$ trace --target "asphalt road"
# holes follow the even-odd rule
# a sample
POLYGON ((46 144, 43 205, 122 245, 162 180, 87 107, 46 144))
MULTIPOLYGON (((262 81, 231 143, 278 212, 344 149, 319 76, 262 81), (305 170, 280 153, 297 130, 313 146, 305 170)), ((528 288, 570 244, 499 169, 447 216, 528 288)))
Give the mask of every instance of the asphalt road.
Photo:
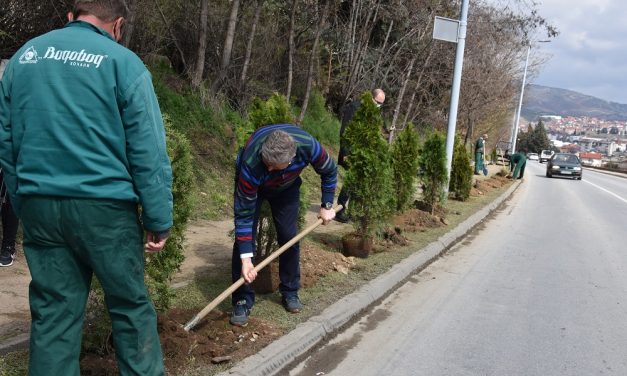
POLYGON ((545 164, 529 161, 523 183, 507 206, 447 254, 410 280, 362 318, 287 372, 291 375, 581 375, 627 375, 627 180, 586 170, 581 181, 545 177, 545 164))

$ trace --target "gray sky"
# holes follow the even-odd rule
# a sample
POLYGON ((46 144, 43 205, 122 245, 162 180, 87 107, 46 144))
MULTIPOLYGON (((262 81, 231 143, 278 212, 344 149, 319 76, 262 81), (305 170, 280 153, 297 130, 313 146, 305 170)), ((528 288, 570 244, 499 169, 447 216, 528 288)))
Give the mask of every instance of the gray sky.
POLYGON ((531 83, 572 90, 610 101, 627 104, 627 0, 538 0, 540 15, 558 28, 560 35, 550 43, 538 44, 539 49, 550 56, 550 60, 542 67, 537 76, 532 78, 531 83))

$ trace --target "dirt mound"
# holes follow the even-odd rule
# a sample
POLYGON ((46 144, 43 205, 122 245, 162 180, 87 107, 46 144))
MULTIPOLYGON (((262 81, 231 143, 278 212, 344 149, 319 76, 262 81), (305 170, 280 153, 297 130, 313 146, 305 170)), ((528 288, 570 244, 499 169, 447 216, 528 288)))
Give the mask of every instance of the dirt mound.
MULTIPOLYGON (((264 347, 283 334, 282 330, 260 319, 251 317, 248 325, 244 328, 231 326, 228 322, 228 315, 222 312, 214 311, 190 332, 184 330, 182 326, 198 312, 190 310, 174 309, 165 314, 160 315, 158 319, 158 327, 167 374, 178 374, 186 369, 196 366, 211 367, 213 363, 234 362, 260 351, 264 347)), ((81 360, 81 374, 95 376, 117 375, 117 368, 114 355, 100 356, 93 354, 86 354, 81 360)))
POLYGON ((443 224, 439 216, 434 216, 426 211, 418 209, 411 209, 395 217, 393 221, 395 228, 400 228, 401 232, 412 232, 423 231, 428 228, 436 228, 442 226, 443 224))
POLYGON ((476 181, 474 186, 470 191, 471 196, 479 196, 491 191, 502 187, 509 184, 512 181, 503 176, 497 175, 492 175, 489 179, 479 180, 476 181))

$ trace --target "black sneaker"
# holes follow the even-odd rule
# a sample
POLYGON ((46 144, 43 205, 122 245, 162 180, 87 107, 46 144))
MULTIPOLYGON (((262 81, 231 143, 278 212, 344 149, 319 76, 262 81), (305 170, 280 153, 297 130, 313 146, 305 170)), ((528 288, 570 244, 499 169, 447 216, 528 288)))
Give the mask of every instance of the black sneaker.
POLYGON ((233 308, 233 311, 230 319, 230 323, 235 326, 245 327, 248 323, 248 317, 251 311, 247 306, 246 300, 241 300, 237 302, 233 308))
POLYGON ((345 210, 343 209, 336 213, 335 220, 342 223, 348 223, 350 220, 349 216, 347 215, 345 210))
POLYGON ((282 301, 282 303, 284 307, 288 312, 293 313, 299 313, 303 308, 303 306, 299 299, 298 295, 292 295, 288 296, 283 296, 282 301))
POLYGON ((14 247, 4 247, 0 252, 0 267, 7 267, 12 265, 14 261, 16 253, 16 251, 14 247))

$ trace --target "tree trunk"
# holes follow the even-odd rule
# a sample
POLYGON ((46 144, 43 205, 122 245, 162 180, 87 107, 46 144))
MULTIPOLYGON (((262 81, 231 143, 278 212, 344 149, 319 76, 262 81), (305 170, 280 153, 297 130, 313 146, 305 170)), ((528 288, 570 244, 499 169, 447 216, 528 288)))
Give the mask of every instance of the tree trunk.
POLYGON ((240 0, 233 0, 232 3, 224 45, 219 72, 217 77, 213 83, 211 89, 212 93, 216 93, 221 86, 223 81, 226 77, 228 68, 230 64, 232 49, 235 36, 238 12, 239 10, 240 0))
POLYGON ((156 7, 159 12, 162 19, 168 30, 177 50, 181 59, 183 66, 183 70, 187 75, 188 71, 188 68, 185 57, 184 53, 168 21, 159 4, 158 0, 153 0, 156 6, 156 7))
POLYGON ((129 9, 129 13, 124 26, 124 34, 122 40, 122 45, 128 48, 130 44, 132 37, 136 15, 137 4, 137 0, 128 0, 127 5, 129 9))
POLYGON ((208 8, 208 0, 201 0, 201 9, 199 23, 199 29, 198 46, 196 59, 194 72, 192 78, 192 85, 195 87, 199 87, 202 81, 205 63, 206 48, 207 42, 207 30, 208 8))
POLYGON ((249 68, 251 57, 253 44, 256 32, 257 25, 259 20, 262 8, 263 8, 264 0, 258 0, 257 3, 249 37, 246 48, 244 64, 242 70, 240 81, 240 88, 243 89, 246 82, 248 68, 249 68))
POLYGON ((394 22, 392 19, 388 28, 384 42, 380 50, 376 65, 374 71, 374 77, 378 76, 378 74, 379 68, 383 58, 384 52, 386 48, 392 29, 394 22))
POLYGON ((403 123, 406 124, 410 115, 413 109, 414 102, 416 94, 421 87, 425 71, 428 65, 432 55, 433 48, 429 48, 428 54, 423 64, 422 63, 422 68, 416 81, 416 85, 411 98, 409 102, 407 112, 405 113, 405 117, 403 123))
POLYGON ((295 26, 295 22, 297 6, 297 0, 293 0, 292 6, 292 10, 290 20, 290 24, 288 44, 288 73, 287 86, 286 97, 289 104, 290 101, 293 78, 293 65, 295 44, 294 41, 295 26))
POLYGON ((308 106, 308 102, 310 97, 312 84, 313 83, 315 62, 316 60, 316 56, 319 52, 318 50, 319 40, 325 25, 328 7, 328 2, 325 2, 324 7, 322 13, 318 12, 318 16, 319 18, 314 41, 310 55, 309 62, 309 67, 306 88, 305 94, 302 105, 300 114, 298 120, 298 124, 301 124, 303 120, 308 106))
POLYGON ((414 54, 410 62, 405 79, 396 100, 396 105, 390 130, 388 142, 391 144, 393 140, 396 127, 396 124, 400 110, 400 107, 402 103, 403 97, 407 87, 413 70, 413 66, 415 62, 417 54, 414 54))

